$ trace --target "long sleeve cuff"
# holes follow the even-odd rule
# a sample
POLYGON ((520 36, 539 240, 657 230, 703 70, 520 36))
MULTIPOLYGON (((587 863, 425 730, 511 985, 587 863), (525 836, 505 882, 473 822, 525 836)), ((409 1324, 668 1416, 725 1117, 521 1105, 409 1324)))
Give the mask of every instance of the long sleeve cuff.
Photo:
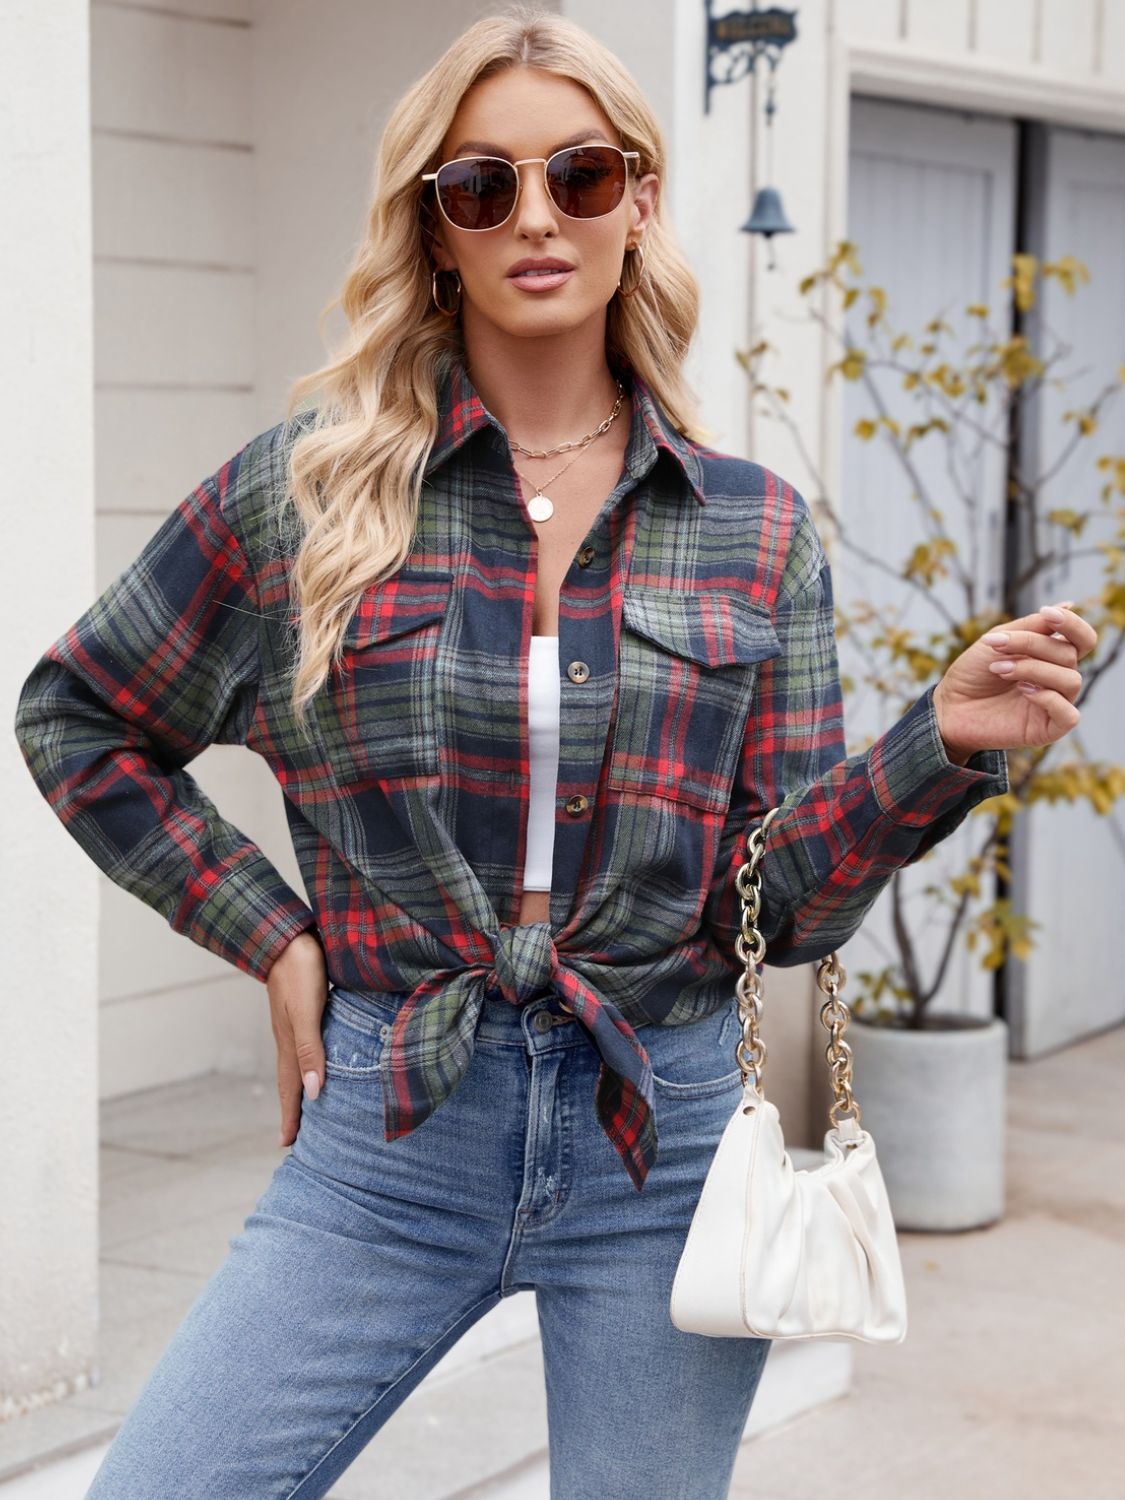
POLYGON ((1010 790, 1006 752, 994 749, 977 750, 963 767, 949 758, 940 734, 934 699, 937 684, 931 684, 905 713, 871 746, 868 765, 872 786, 882 813, 899 825, 926 829, 915 859, 954 829, 978 802, 1010 790))
POLYGON ((189 884, 180 908, 168 918, 171 926, 264 983, 273 964, 295 935, 316 928, 316 916, 280 877, 270 862, 253 846, 248 846, 247 856, 235 870, 218 874, 210 867, 202 872, 202 881, 189 884))

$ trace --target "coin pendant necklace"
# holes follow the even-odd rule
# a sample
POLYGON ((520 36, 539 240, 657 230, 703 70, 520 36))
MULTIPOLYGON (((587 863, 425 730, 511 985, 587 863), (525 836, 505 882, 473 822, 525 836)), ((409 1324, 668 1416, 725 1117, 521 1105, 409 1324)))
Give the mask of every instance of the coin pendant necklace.
MULTIPOLYGON (((617 379, 618 396, 610 416, 596 429, 581 439, 573 442, 566 442, 550 450, 530 450, 515 442, 510 443, 513 448, 529 456, 544 457, 577 447, 580 452, 543 484, 550 485, 568 469, 594 440, 608 429, 618 414, 624 394, 622 383, 617 379)), ((553 501, 543 491, 543 486, 516 469, 517 475, 535 489, 535 494, 527 503, 527 511, 533 521, 543 522, 551 518, 555 509, 553 501)))
MULTIPOLYGON (((533 521, 543 522, 551 518, 554 513, 554 503, 542 490, 539 485, 517 469, 516 471, 520 478, 535 488, 536 494, 527 502, 527 511, 533 521)), ((550 484, 562 474, 581 456, 581 451, 546 482, 550 484)))

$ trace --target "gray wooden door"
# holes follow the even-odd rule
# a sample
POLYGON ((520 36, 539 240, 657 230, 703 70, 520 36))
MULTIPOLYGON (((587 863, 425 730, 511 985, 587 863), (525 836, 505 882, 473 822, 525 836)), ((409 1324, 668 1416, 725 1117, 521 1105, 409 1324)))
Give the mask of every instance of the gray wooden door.
MULTIPOLYGON (((1125 452, 1125 392, 1105 407, 1096 433, 1063 458, 1075 428, 1062 414, 1089 403, 1125 362, 1125 277, 1122 273, 1122 246, 1125 242, 1125 140, 1116 136, 1041 126, 1034 128, 1031 179, 1036 186, 1027 249, 1050 261, 1070 254, 1085 263, 1092 279, 1070 296, 1050 277, 1039 310, 1052 346, 1058 341, 1072 349, 1053 374, 1072 377, 1065 390, 1045 389, 1036 423, 1028 430, 1028 459, 1044 474, 1058 467, 1043 493, 1038 513, 1064 506, 1094 512, 1084 534, 1077 538, 1060 526, 1039 525, 1040 551, 1057 551, 1059 560, 1020 602, 1020 614, 1060 599, 1096 600, 1106 580, 1104 556, 1092 542, 1111 538, 1103 518, 1115 512, 1097 498, 1108 476, 1096 467, 1096 456, 1125 452)), ((1042 926, 1032 934, 1038 946, 1029 962, 1008 964, 1008 1010, 1015 1056, 1035 1056, 1125 1020, 1125 991, 1116 944, 1125 911, 1125 807, 1119 802, 1105 815, 1085 802, 1034 805, 1013 842, 1015 899, 1042 926)), ((1076 729, 1051 752, 1053 763, 1065 763, 1079 753, 1111 763, 1125 762, 1125 661, 1118 660, 1098 681, 1076 729)), ((1116 632, 1102 629, 1096 660, 1105 657, 1116 632)), ((1036 329, 1031 335, 1041 347, 1044 335, 1036 329)))
MULTIPOLYGON (((998 288, 1008 272, 1014 231, 1016 135, 1010 120, 856 97, 852 102, 848 196, 848 238, 856 243, 863 286, 873 282, 886 290, 890 324, 914 338, 915 348, 893 355, 884 337, 873 345, 865 321, 870 305, 865 296, 846 314, 848 328, 874 354, 915 364, 926 323, 939 314, 955 332, 941 335, 942 345, 962 350, 980 333, 980 322, 965 311, 972 302, 990 305, 998 336, 1007 334, 1006 298, 998 288)), ((908 471, 880 437, 867 443, 853 435, 857 420, 876 416, 877 408, 863 383, 845 382, 841 518, 856 548, 836 547, 833 567, 837 601, 850 611, 857 599, 868 599, 894 626, 911 631, 923 646, 932 631, 948 641, 952 622, 967 613, 966 590, 954 576, 933 583, 934 601, 894 577, 917 543, 943 533, 955 542, 976 610, 999 601, 1005 458, 999 445, 963 444, 951 472, 945 440, 935 433, 914 446, 908 471), (911 497, 917 489, 927 508, 911 497)), ((949 924, 944 907, 934 906, 924 887, 945 887, 982 842, 986 820, 972 817, 919 863, 903 871, 904 911, 924 983, 943 978, 930 1010, 991 1015, 994 979, 960 938, 947 952, 949 924)), ((845 637, 840 643, 841 670, 855 681, 845 701, 849 749, 861 749, 901 713, 902 697, 888 697, 871 681, 873 664, 845 637)), ((883 967, 897 955, 888 889, 841 955, 850 976, 883 967)), ((921 418, 921 408, 904 393, 901 373, 879 368, 872 374, 886 412, 905 427, 921 418)), ((990 412, 977 409, 974 420, 987 422, 990 412)))

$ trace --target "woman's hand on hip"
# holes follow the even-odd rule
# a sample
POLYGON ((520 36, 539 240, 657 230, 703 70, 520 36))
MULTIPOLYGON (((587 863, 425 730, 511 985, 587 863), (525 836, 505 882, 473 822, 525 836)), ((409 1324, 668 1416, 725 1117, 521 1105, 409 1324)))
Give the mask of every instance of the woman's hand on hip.
POLYGON ((271 966, 266 979, 273 1032, 277 1046, 277 1084, 281 1107, 280 1146, 292 1145, 299 1128, 303 1090, 315 1099, 323 1082, 325 1057, 321 1036, 321 1018, 327 1000, 328 982, 322 945, 313 932, 304 931, 291 940, 271 966))
POLYGON ((1068 607, 1064 605, 1044 607, 1034 613, 1004 623, 974 642, 950 664, 934 692, 940 734, 952 758, 965 759, 977 750, 1044 746, 1060 739, 1078 724, 1081 712, 1074 706, 1083 682, 1076 663, 1093 651, 1098 638, 1095 628, 1068 607))

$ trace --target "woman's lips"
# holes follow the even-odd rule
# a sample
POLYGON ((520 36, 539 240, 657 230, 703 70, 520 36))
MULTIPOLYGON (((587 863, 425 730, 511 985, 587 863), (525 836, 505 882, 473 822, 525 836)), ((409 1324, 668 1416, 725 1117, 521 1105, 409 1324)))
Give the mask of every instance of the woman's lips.
POLYGON ((508 277, 509 282, 521 289, 529 291, 544 291, 563 284, 575 273, 571 270, 552 271, 548 273, 530 273, 526 272, 508 277))

